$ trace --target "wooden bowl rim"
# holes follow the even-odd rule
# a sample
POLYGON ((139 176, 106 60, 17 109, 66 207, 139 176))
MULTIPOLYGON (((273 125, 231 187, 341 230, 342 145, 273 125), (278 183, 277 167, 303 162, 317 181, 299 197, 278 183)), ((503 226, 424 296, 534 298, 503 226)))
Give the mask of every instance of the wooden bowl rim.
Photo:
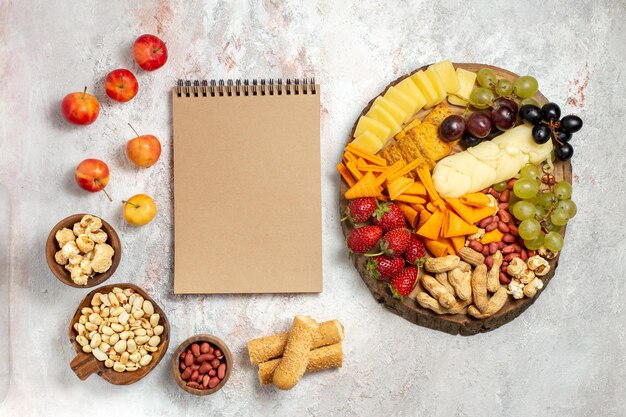
POLYGON ((115 283, 101 286, 92 290, 82 299, 70 321, 68 332, 69 341, 73 346, 78 355, 89 355, 97 364, 98 371, 97 373, 101 378, 114 385, 129 385, 142 379, 150 373, 160 362, 164 358, 169 346, 169 339, 170 329, 169 322, 165 313, 155 300, 151 297, 141 288, 135 284, 127 283, 115 283), (146 366, 134 372, 116 372, 111 368, 107 368, 104 363, 99 361, 90 353, 83 353, 81 345, 75 340, 77 335, 73 327, 80 317, 82 308, 87 307, 91 307, 91 300, 95 293, 109 292, 115 287, 124 288, 131 288, 145 299, 151 302, 156 313, 160 315, 161 320, 160 324, 165 328, 161 336, 161 342, 158 348, 157 352, 153 353, 153 360, 146 366), (114 381, 119 378, 121 381, 114 381))
MULTIPOLYGON (((395 300, 388 292, 380 294, 374 291, 370 285, 371 279, 358 267, 360 256, 351 256, 352 263, 370 292, 377 302, 382 303, 395 314, 421 326, 430 328, 451 334, 472 335, 493 330, 514 320, 536 301, 544 291, 556 270, 561 252, 555 258, 549 261, 552 270, 546 275, 541 277, 545 287, 532 298, 525 297, 520 300, 513 300, 509 299, 501 311, 485 319, 476 319, 468 314, 440 315, 422 307, 415 301, 406 297, 404 301, 395 300), (515 307, 507 307, 510 303, 514 303, 515 307), (435 323, 439 326, 435 328, 435 323)), ((397 78, 385 86, 382 91, 370 100, 356 119, 346 142, 351 142, 359 117, 367 113, 377 97, 384 94, 390 87, 395 85, 419 71, 428 68, 431 64, 427 64, 397 78)), ((475 71, 472 67, 487 67, 510 77, 518 77, 519 75, 509 70, 489 64, 473 63, 461 63, 453 62, 455 69, 459 67, 475 71)), ((347 201, 344 196, 345 181, 339 177, 339 200, 340 218, 345 215, 343 211, 347 201)), ((571 180, 572 172, 571 160, 561 162, 555 162, 555 166, 562 165, 564 174, 571 180)), ((549 101, 539 90, 534 97, 542 104, 549 101)), ((341 227, 345 237, 351 228, 343 221, 341 227)), ((565 237, 566 227, 563 227, 562 234, 565 237)), ((422 110, 413 117, 418 117, 422 114, 422 110)), ((373 286, 379 284, 374 282, 373 286)))
POLYGON ((102 284, 112 276, 118 267, 121 260, 122 252, 122 247, 120 238, 115 229, 106 221, 102 217, 91 214, 92 216, 100 218, 102 222, 102 229, 108 234, 107 243, 114 248, 115 252, 112 258, 112 265, 105 273, 96 273, 93 278, 88 280, 86 285, 78 285, 72 281, 69 271, 57 268, 59 266, 54 258, 54 254, 59 250, 55 235, 57 231, 70 225, 69 229, 72 230, 73 224, 89 213, 83 213, 69 216, 60 221, 51 229, 46 242, 45 253, 48 266, 53 275, 61 282, 73 288, 91 288, 102 284))
POLYGON ((233 364, 232 353, 227 344, 219 337, 209 334, 198 334, 188 338, 180 344, 173 354, 171 366, 172 375, 178 386, 190 394, 202 396, 212 394, 220 390, 225 385, 229 378, 231 373, 233 364), (181 377, 180 367, 180 354, 188 348, 192 344, 198 342, 208 342, 214 344, 221 350, 225 357, 227 367, 225 376, 215 388, 204 390, 188 387, 181 377))

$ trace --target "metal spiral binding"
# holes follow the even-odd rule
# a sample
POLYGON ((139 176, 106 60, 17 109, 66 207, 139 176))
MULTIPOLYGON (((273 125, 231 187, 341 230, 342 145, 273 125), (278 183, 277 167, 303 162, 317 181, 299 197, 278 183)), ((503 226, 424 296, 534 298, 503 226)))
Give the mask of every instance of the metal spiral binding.
POLYGON ((275 79, 252 79, 252 83, 247 79, 209 80, 186 80, 178 79, 176 86, 176 96, 181 97, 233 96, 284 95, 317 94, 315 82, 315 78, 305 79, 286 79, 284 84, 282 78, 275 79))

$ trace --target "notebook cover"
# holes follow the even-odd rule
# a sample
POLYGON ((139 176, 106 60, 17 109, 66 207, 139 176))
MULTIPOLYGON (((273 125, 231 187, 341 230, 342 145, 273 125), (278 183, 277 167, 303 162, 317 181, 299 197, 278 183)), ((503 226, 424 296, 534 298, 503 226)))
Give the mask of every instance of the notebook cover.
POLYGON ((320 158, 320 90, 318 85, 315 94, 268 95, 178 96, 175 87, 173 91, 175 266, 174 293, 181 294, 316 292, 322 292, 321 189, 320 158))

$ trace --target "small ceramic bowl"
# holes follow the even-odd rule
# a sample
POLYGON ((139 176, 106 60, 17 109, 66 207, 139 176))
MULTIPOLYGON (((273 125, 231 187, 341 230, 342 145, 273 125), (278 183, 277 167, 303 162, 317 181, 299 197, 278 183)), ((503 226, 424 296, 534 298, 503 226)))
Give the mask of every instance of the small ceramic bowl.
POLYGON ((220 390, 227 382, 231 373, 233 364, 232 353, 226 344, 218 337, 206 334, 200 334, 189 338, 182 343, 176 350, 172 359, 172 374, 175 380, 180 387, 187 392, 196 395, 207 395, 212 394, 220 390), (200 344, 203 342, 207 342, 211 345, 221 350, 226 364, 226 370, 224 378, 220 381, 218 385, 213 388, 201 389, 190 387, 187 384, 181 377, 180 357, 182 353, 186 351, 192 344, 196 343, 200 344))
POLYGON ((59 265, 55 259, 55 253, 60 249, 57 241, 55 237, 56 232, 63 228, 68 228, 72 230, 74 224, 80 221, 85 214, 75 214, 62 220, 53 227, 47 239, 45 251, 47 263, 51 271, 59 281, 69 286, 76 288, 90 288, 101 284, 111 277, 117 268, 120 262, 122 252, 120 239, 113 227, 102 219, 102 229, 107 233, 108 237, 106 243, 113 248, 115 252, 112 258, 112 265, 105 273, 96 273, 93 277, 89 279, 86 285, 79 285, 73 282, 69 271, 65 269, 65 265, 59 265))

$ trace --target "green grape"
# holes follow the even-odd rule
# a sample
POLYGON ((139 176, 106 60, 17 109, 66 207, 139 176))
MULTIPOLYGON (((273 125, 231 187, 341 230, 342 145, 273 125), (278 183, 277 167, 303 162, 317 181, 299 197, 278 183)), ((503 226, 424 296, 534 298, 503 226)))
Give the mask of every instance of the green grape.
POLYGON ((563 245, 563 238, 559 233, 555 232, 550 232, 544 236, 544 244, 546 248, 553 252, 557 252, 560 251, 563 245))
POLYGON ((562 226, 560 226, 554 225, 551 221, 547 221, 543 223, 544 228, 549 232, 560 232, 562 228, 562 226))
POLYGON ((519 197, 523 199, 529 199, 533 198, 538 194, 539 184, 534 180, 526 178, 522 178, 515 182, 513 189, 514 194, 519 197))
POLYGON ((523 178, 528 178, 536 181, 540 181, 541 179, 541 172, 538 167, 532 164, 527 164, 522 167, 520 171, 520 177, 523 178))
POLYGON ((514 91, 517 96, 521 98, 529 98, 533 96, 538 90, 538 82, 534 77, 530 76, 521 76, 515 81, 514 86, 514 91))
POLYGON ((510 81, 506 79, 500 79, 499 81, 498 79, 495 89, 495 93, 500 96, 507 96, 511 94, 513 90, 513 83, 510 81))
POLYGON ((546 210, 542 207, 538 205, 534 206, 536 207, 534 216, 536 220, 541 221, 545 215, 546 214, 546 210))
POLYGON ((536 239, 539 235, 541 231, 541 227, 540 223, 536 220, 531 218, 529 218, 522 221, 518 227, 519 234, 522 239, 527 240, 531 240, 536 239))
POLYGON ((492 185, 492 188, 498 192, 500 192, 504 191, 507 187, 508 185, 506 181, 505 181, 503 182, 502 182, 495 184, 492 185))
POLYGON ((550 209, 556 200, 552 193, 549 191, 543 191, 538 194, 536 198, 536 204, 546 210, 550 209))
POLYGON ((520 101, 520 107, 529 104, 534 105, 538 107, 541 107, 540 103, 538 101, 531 97, 532 98, 526 98, 520 101))
POLYGON ((524 245, 527 249, 532 250, 537 250, 541 248, 543 246, 544 242, 544 237, 545 235, 541 232, 540 232, 537 238, 530 240, 524 240, 524 245))
POLYGON ((496 84, 497 79, 495 73, 491 69, 487 68, 481 68, 477 73, 477 80, 480 86, 488 88, 493 88, 496 84))
POLYGON ((512 213, 518 220, 522 220, 532 218, 535 213, 535 207, 532 203, 523 200, 516 203, 515 204, 512 209, 512 213))
POLYGON ((574 218, 577 212, 577 207, 575 203, 573 201, 569 200, 563 200, 558 203, 558 204, 556 208, 558 210, 563 210, 567 215, 569 219, 574 218))
POLYGON ((550 220, 554 225, 558 226, 562 226, 566 224, 568 220, 568 215, 565 211, 560 209, 556 209, 550 216, 550 220))
POLYGON ((565 181, 560 181, 554 186, 554 190, 553 191, 556 198, 560 200, 566 200, 571 198, 572 188, 571 184, 565 181))
POLYGON ((471 105, 479 109, 484 109, 489 107, 492 105, 494 98, 494 93, 490 89, 482 87, 474 87, 470 94, 470 101, 471 105))

